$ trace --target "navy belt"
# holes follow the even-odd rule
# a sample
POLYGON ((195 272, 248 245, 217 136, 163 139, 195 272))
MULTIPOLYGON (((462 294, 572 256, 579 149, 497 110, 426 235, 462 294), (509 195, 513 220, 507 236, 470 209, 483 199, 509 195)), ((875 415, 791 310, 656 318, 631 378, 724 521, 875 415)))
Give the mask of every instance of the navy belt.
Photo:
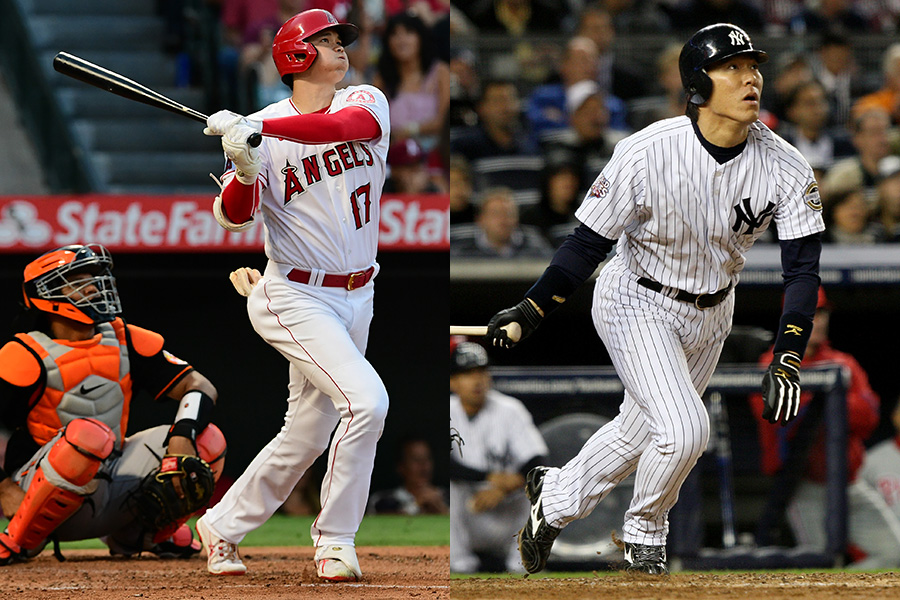
POLYGON ((732 285, 711 294, 693 294, 689 292, 675 288, 671 288, 648 278, 642 277, 638 279, 638 284, 653 291, 662 293, 677 300, 692 304, 696 307, 701 310, 713 307, 721 303, 732 289, 732 285), (666 290, 673 293, 667 293, 663 291, 666 290))

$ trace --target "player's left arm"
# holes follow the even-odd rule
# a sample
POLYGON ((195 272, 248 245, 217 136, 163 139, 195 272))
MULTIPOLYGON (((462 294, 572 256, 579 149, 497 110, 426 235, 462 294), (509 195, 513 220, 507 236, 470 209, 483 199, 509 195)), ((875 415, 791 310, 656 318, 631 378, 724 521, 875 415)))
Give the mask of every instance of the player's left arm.
POLYGON ((815 233, 801 238, 780 241, 784 284, 784 304, 773 350, 774 356, 763 379, 762 392, 764 401, 763 418, 774 424, 779 422, 785 424, 798 415, 800 400, 800 386, 799 367, 807 347, 813 324, 820 281, 818 273, 821 250, 821 233, 815 233))

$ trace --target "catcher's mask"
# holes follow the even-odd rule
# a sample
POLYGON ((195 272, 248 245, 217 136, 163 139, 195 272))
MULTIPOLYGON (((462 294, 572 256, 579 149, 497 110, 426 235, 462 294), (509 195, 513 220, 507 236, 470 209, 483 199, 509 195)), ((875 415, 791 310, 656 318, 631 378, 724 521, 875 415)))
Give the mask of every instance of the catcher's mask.
POLYGON ((98 244, 64 246, 46 253, 27 265, 24 271, 23 293, 26 307, 61 316, 86 324, 95 324, 113 321, 122 311, 114 277, 111 273, 113 262, 110 251, 98 244), (88 274, 90 277, 73 277, 80 274, 88 274))
POLYGON ((359 36, 359 30, 354 24, 340 23, 332 13, 321 9, 310 9, 296 15, 284 23, 274 37, 272 51, 274 62, 283 82, 289 87, 293 87, 293 74, 308 70, 312 65, 317 55, 316 47, 308 39, 315 34, 325 30, 333 30, 338 34, 342 45, 346 47, 353 43, 359 36))

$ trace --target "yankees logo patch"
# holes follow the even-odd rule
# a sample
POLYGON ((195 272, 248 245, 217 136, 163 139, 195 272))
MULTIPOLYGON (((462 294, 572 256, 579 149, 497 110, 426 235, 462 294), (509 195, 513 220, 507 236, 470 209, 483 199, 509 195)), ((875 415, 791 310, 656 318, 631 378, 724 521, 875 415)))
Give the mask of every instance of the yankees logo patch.
POLYGON ((604 198, 608 194, 610 187, 610 183, 604 175, 597 178, 590 188, 589 195, 598 198, 604 198))
POLYGON ((375 103, 375 99, 374 95, 370 92, 366 90, 356 90, 349 95, 346 100, 349 103, 367 104, 371 104, 375 103))
POLYGON ((813 180, 806 188, 804 192, 804 201, 807 206, 816 211, 821 211, 823 207, 820 196, 818 184, 813 180))
POLYGON ((751 203, 751 198, 747 197, 742 200, 740 204, 734 206, 735 216, 735 221, 732 230, 737 233, 745 223, 749 227, 744 233, 748 235, 753 233, 755 229, 763 227, 766 220, 774 211, 775 207, 775 203, 770 201, 758 216, 754 215, 751 203))

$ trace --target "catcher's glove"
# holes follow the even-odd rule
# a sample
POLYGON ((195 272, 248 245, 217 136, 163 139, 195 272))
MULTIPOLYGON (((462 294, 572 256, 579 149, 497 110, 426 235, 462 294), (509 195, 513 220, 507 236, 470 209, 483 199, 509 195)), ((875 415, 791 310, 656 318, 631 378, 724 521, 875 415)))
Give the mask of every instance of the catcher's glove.
POLYGON ((145 477, 134 499, 139 518, 144 526, 151 531, 157 531, 174 522, 192 514, 206 507, 213 493, 215 481, 211 468, 205 461, 195 456, 167 454, 163 457, 159 468, 145 477), (181 495, 176 488, 180 483, 181 495))
POLYGON ((762 387, 764 403, 762 417, 774 424, 780 421, 785 425, 798 414, 801 390, 799 369, 801 362, 800 356, 793 352, 786 351, 775 354, 771 363, 763 378, 762 387))

